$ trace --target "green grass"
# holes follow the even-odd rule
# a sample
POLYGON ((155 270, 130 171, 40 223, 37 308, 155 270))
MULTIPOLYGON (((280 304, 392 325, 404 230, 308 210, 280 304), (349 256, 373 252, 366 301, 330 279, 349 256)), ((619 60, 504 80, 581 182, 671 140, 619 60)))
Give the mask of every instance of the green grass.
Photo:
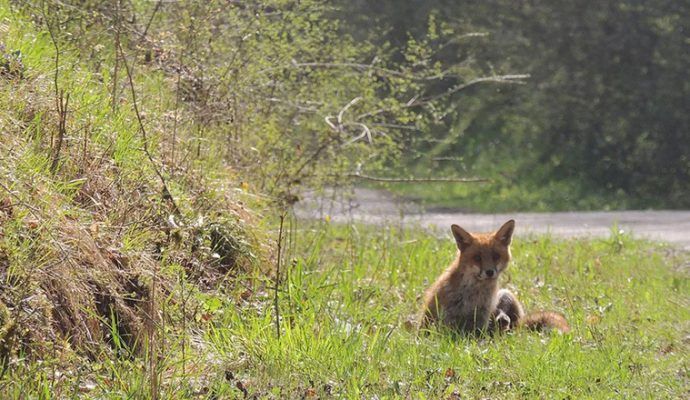
MULTIPOLYGON (((289 265, 280 290, 280 338, 276 335, 272 283, 255 280, 251 295, 205 294, 207 329, 187 345, 186 367, 183 373, 180 338, 169 337, 158 369, 165 398, 240 398, 244 391, 259 398, 298 398, 304 396, 365 398, 687 398, 690 386, 690 280, 687 273, 688 255, 663 246, 637 241, 615 233, 610 240, 558 240, 547 237, 516 238, 512 264, 502 281, 516 291, 528 310, 551 309, 565 313, 573 328, 571 335, 545 334, 523 331, 491 339, 466 338, 441 330, 421 338, 405 327, 407 320, 416 313, 420 294, 451 260, 455 251, 452 241, 424 232, 365 227, 348 227, 325 225, 296 228, 286 259, 289 265)), ((144 360, 105 361, 84 366, 82 372, 57 381, 47 378, 58 361, 15 369, 2 379, 2 397, 19 398, 18 392, 39 397, 47 385, 54 394, 58 385, 63 396, 87 381, 92 383, 88 396, 114 398, 130 395, 148 397, 149 389, 144 360), (33 367, 40 373, 28 376, 24 373, 33 367)))
POLYGON ((545 184, 539 183, 528 177, 515 181, 503 179, 502 177, 490 175, 493 181, 481 183, 452 183, 386 184, 385 188, 396 194, 419 202, 426 207, 435 207, 455 209, 471 212, 516 212, 520 211, 543 212, 583 210, 605 210, 646 208, 664 205, 655 203, 650 199, 640 199, 632 198, 625 193, 579 187, 576 182, 550 180, 545 184))
POLYGON ((690 331, 689 276, 672 270, 683 262, 672 251, 617 235, 609 241, 558 241, 546 238, 516 241, 513 264, 506 278, 529 309, 555 309, 566 314, 574 327, 571 335, 542 335, 530 332, 521 332, 492 340, 474 340, 443 332, 422 338, 404 328, 405 321, 417 311, 419 294, 453 258, 454 246, 450 239, 437 240, 428 234, 325 226, 322 231, 300 238, 303 250, 298 253, 282 296, 283 319, 281 339, 277 338, 271 323, 269 303, 261 310, 234 309, 220 324, 214 345, 232 359, 243 353, 247 361, 233 373, 249 382, 249 387, 260 395, 277 389, 281 396, 294 397, 313 386, 322 395, 328 386, 335 394, 353 398, 369 397, 438 398, 458 393, 462 398, 585 397, 603 398, 622 397, 680 398, 688 394, 689 345, 686 337, 690 331))

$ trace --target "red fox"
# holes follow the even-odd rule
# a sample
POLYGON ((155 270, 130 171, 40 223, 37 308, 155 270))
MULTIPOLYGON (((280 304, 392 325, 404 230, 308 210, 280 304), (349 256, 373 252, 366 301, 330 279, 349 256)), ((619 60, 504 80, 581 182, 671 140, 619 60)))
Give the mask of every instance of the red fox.
POLYGON ((457 225, 450 226, 459 251, 455 260, 425 293, 420 328, 426 328, 432 323, 440 323, 463 333, 492 332, 501 332, 521 327, 537 330, 546 329, 556 329, 562 332, 569 332, 570 328, 564 316, 555 312, 537 312, 525 316, 522 306, 513 293, 505 289, 499 289, 498 280, 501 273, 506 269, 511 258, 510 246, 516 221, 510 220, 493 233, 484 234, 470 233, 457 225))

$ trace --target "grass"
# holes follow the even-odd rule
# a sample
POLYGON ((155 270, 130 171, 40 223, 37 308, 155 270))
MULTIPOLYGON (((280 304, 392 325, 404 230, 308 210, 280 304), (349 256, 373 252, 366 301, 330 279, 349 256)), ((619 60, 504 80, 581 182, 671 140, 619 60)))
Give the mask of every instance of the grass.
MULTIPOLYGON (((155 377, 179 379, 169 368, 192 351, 191 338, 203 323, 196 310, 205 310, 206 289, 221 287, 239 272, 260 273, 261 258, 268 257, 268 245, 260 244, 261 222, 245 205, 254 203, 240 190, 234 190, 235 182, 218 160, 208 160, 202 150, 180 162, 180 157, 190 154, 195 138, 188 135, 175 137, 170 111, 176 101, 168 77, 144 66, 133 71, 134 90, 157 95, 140 96, 139 106, 146 108, 144 124, 149 135, 143 135, 134 109, 132 91, 120 90, 117 109, 112 109, 111 81, 106 68, 100 73, 92 72, 66 40, 60 40, 59 67, 55 73, 56 51, 49 34, 12 8, 7 1, 0 1, 0 234, 0 398, 63 398, 97 390, 140 396, 142 392, 155 393, 155 377), (56 111, 55 84, 71 97, 67 113, 61 117, 56 111), (172 163, 169 148, 177 140, 177 161, 172 163), (172 200, 161 190, 164 178, 172 194, 172 200), (57 139, 64 124, 64 140, 57 139), (152 156, 145 154, 145 141, 152 156)), ((121 75, 118 86, 127 88, 121 75)), ((188 367, 173 370, 188 373, 188 367)), ((136 58, 133 50, 126 57, 136 58)))
POLYGON ((470 212, 499 213, 508 212, 538 212, 600 210, 614 210, 644 208, 659 206, 663 207, 663 204, 656 204, 650 199, 635 199, 623 192, 614 192, 580 187, 577 182, 547 180, 547 183, 540 183, 527 176, 517 180, 509 180, 497 175, 490 174, 491 181, 483 183, 450 183, 386 184, 385 188, 396 194, 416 201, 429 208, 455 209, 470 212))
MULTIPOLYGON (((449 238, 437 238, 429 232, 323 225, 295 227, 286 260, 290 265, 280 288, 280 338, 275 329, 272 282, 256 278, 247 294, 194 294, 203 298, 205 327, 188 341, 186 359, 182 358, 179 338, 169 338, 158 371, 164 398, 239 398, 249 396, 260 398, 338 397, 360 398, 687 398, 690 385, 690 280, 687 273, 689 255, 652 243, 640 242, 616 233, 608 240, 581 240, 561 241, 548 237, 516 238, 514 245, 514 259, 503 283, 516 291, 528 310, 551 309, 565 313, 574 329, 570 335, 544 334, 522 331, 492 339, 463 338, 441 329, 421 338, 405 326, 416 312, 420 294, 452 259, 455 247, 449 238)), ((5 375, 0 386, 4 398, 39 397, 47 385, 54 394, 59 386, 63 397, 79 388, 90 397, 115 398, 131 395, 147 398, 148 388, 144 364, 136 359, 86 364, 80 374, 62 375, 62 380, 49 379, 49 373, 60 360, 19 367, 5 375)))
POLYGON ((463 398, 584 397, 604 398, 621 397, 683 398, 688 394, 688 367, 690 320, 688 275, 673 269, 688 261, 671 250, 618 235, 607 241, 557 241, 547 237, 517 240, 507 285, 516 290, 528 309, 555 309, 566 314, 574 328, 571 335, 542 335, 530 332, 520 332, 492 340, 474 340, 443 332, 420 338, 404 328, 408 317, 416 313, 420 293, 453 258, 453 241, 420 233, 324 226, 315 233, 305 233, 284 289, 282 335, 279 340, 272 328, 269 307, 248 312, 238 308, 225 316, 213 341, 215 347, 235 359, 241 354, 245 362, 232 371, 252 392, 260 395, 277 391, 280 397, 296 397, 313 389, 320 395, 332 394, 352 398, 436 398, 458 396, 463 398))

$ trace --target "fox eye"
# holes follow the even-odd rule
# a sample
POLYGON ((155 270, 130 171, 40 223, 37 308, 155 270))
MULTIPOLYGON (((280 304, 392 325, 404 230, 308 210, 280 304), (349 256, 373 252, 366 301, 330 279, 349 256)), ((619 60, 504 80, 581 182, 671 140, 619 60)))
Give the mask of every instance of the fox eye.
POLYGON ((481 262, 481 256, 480 254, 476 254, 473 258, 475 262, 481 262))
POLYGON ((495 262, 499 261, 500 257, 501 257, 499 253, 498 252, 494 252, 493 254, 493 258, 494 262, 495 262))

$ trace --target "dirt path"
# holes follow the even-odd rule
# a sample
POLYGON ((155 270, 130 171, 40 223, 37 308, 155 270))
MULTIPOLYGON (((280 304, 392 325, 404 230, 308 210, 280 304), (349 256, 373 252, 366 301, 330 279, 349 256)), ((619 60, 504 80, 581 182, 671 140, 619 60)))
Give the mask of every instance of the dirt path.
POLYGON ((516 235, 525 235, 531 233, 550 233, 557 236, 568 237, 608 237, 614 224, 624 231, 633 233, 633 237, 664 241, 690 250, 690 211, 615 211, 536 213, 480 214, 431 209, 425 210, 413 203, 396 198, 387 192, 367 189, 356 189, 349 198, 330 191, 323 195, 306 195, 304 200, 299 203, 296 212, 300 218, 324 218, 328 216, 332 221, 341 222, 353 221, 377 224, 394 224, 446 230, 454 222, 472 231, 489 231, 495 229, 510 218, 515 219, 517 224, 516 235))

